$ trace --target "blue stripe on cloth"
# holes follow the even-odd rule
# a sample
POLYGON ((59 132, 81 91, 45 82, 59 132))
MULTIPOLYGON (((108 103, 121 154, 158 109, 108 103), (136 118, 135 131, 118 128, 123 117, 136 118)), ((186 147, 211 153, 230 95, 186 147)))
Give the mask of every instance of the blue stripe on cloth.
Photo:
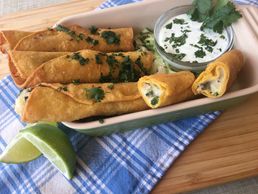
MULTIPOLYGON (((114 134, 106 137, 96 138, 89 137, 71 130, 61 125, 59 126, 69 137, 77 153, 77 166, 74 178, 71 180, 56 178, 60 175, 58 170, 53 166, 42 156, 29 163, 17 165, 0 164, 0 193, 52 193, 53 187, 53 183, 68 192, 77 193, 149 193, 154 186, 161 178, 174 161, 197 136, 213 121, 222 113, 218 111, 213 112, 190 118, 162 124, 123 133, 114 134)), ((6 140, 10 141, 7 133, 17 131, 17 123, 26 124, 20 122, 18 115, 14 112, 13 107, 15 100, 19 90, 15 85, 10 76, 9 76, 0 81, 0 148, 1 152, 6 146, 6 140)), ((141 1, 139 0, 108 0, 102 4, 99 8, 103 9, 109 7, 141 1)), ((237 3, 258 5, 258 1, 254 0, 236 0, 237 3)))

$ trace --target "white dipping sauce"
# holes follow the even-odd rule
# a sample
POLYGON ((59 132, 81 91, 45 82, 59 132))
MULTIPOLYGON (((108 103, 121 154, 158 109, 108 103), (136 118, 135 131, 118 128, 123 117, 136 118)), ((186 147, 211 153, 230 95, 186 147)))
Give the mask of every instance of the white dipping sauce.
POLYGON ((217 33, 210 29, 204 29, 202 32, 201 27, 202 23, 191 20, 189 15, 185 14, 181 14, 168 20, 161 29, 159 35, 158 39, 159 44, 165 51, 165 52, 177 55, 179 58, 176 57, 178 60, 186 62, 196 62, 201 63, 210 61, 215 59, 221 55, 227 48, 228 44, 228 37, 225 29, 222 34, 217 33), (206 39, 206 41, 200 41, 202 36, 202 40, 206 39))

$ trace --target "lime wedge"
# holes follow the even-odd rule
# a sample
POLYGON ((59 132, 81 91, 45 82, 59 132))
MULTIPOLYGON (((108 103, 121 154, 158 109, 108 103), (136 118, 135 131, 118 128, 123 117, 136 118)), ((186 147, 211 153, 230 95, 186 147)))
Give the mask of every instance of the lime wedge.
POLYGON ((56 127, 57 126, 46 124, 40 123, 35 125, 30 126, 21 131, 7 147, 6 149, 0 157, 0 162, 16 163, 20 163, 26 161, 31 161, 25 159, 31 159, 38 157, 41 153, 52 163, 61 171, 61 173, 69 179, 71 179, 75 168, 76 156, 72 146, 66 134, 56 127), (26 144, 26 149, 22 149, 18 146, 20 141, 26 144), (21 153, 28 156, 24 159, 21 153))
POLYGON ((19 163, 28 162, 35 159, 41 155, 41 152, 34 146, 25 138, 23 137, 21 133, 19 133, 11 142, 0 156, 0 161, 6 163, 19 163))

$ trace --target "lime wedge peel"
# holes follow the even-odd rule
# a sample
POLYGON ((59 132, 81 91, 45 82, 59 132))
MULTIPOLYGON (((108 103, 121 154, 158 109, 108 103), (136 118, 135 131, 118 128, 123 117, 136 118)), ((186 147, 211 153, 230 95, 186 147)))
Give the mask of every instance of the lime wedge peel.
POLYGON ((5 151, 1 154, 0 158, 0 162, 11 163, 18 163, 27 162, 32 160, 38 157, 41 153, 52 163, 56 166, 63 175, 69 179, 71 179, 73 175, 75 168, 76 159, 76 155, 70 142, 68 137, 59 129, 56 126, 47 124, 40 123, 40 124, 33 125, 20 131, 7 147, 5 151))

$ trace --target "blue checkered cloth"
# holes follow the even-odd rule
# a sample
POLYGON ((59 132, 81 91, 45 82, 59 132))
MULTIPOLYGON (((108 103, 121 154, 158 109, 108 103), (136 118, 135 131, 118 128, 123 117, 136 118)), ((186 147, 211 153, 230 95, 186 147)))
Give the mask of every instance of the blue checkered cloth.
MULTIPOLYGON (((145 193, 149 193, 155 185, 161 178, 169 167, 175 160, 186 148, 213 120, 217 118, 220 112, 215 112, 181 120, 175 121, 140 129, 133 130, 126 133, 119 133, 104 137, 98 138, 89 137, 66 128, 62 129, 68 134, 73 145, 77 153, 77 166, 73 180, 68 180, 43 156, 31 162, 22 164, 0 164, 0 193, 6 194, 13 193, 96 193, 115 193, 120 194, 145 193)), ((10 76, 8 76, 0 81, 0 152, 2 152, 6 146, 11 140, 25 124, 20 121, 18 116, 14 111, 13 107, 19 90, 15 85, 10 76)), ((135 0, 109 0, 99 7, 104 8, 129 3, 137 1, 135 0)), ((239 3, 248 3, 258 4, 256 0, 251 1, 236 1, 239 3)))

